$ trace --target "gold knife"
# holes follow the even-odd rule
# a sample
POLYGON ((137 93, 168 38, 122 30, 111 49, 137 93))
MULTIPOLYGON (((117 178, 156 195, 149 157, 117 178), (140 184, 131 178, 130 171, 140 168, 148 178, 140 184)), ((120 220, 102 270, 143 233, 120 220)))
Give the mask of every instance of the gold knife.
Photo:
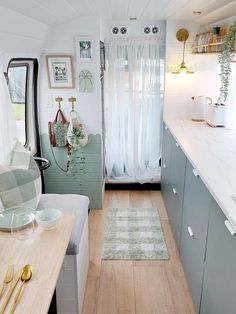
POLYGON ((0 314, 3 314, 8 304, 13 293, 15 288, 21 277, 23 270, 23 268, 19 270, 16 274, 12 282, 10 289, 7 294, 3 303, 0 309, 0 314))

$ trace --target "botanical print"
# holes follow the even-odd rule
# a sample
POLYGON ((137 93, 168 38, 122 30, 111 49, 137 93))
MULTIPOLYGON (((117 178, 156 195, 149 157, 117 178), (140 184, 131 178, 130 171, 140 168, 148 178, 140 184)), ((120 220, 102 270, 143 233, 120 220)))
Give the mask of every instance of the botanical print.
POLYGON ((81 70, 79 74, 79 91, 82 93, 92 93, 93 91, 93 76, 90 70, 81 70))
POLYGON ((91 41, 89 40, 80 40, 79 43, 80 55, 80 59, 83 60, 90 60, 92 58, 91 49, 91 41))
POLYGON ((47 55, 46 58, 47 69, 48 79, 49 88, 73 88, 74 86, 73 64, 73 60, 71 55, 47 55))
POLYGON ((68 81, 68 75, 67 66, 65 62, 52 62, 53 74, 54 82, 56 83, 58 82, 63 83, 67 83, 68 81))

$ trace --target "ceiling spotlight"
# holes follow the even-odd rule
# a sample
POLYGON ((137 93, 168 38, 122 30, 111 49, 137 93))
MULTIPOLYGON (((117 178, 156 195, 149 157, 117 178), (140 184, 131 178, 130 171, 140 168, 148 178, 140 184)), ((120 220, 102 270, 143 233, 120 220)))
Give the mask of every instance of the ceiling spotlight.
POLYGON ((193 14, 196 15, 201 15, 203 13, 200 11, 195 11, 194 9, 193 14))
POLYGON ((184 60, 185 54, 185 48, 186 40, 188 39, 189 35, 189 33, 187 29, 181 29, 177 31, 176 36, 177 40, 181 42, 183 42, 183 50, 182 61, 177 71, 172 72, 172 74, 191 74, 195 72, 189 70, 187 66, 185 64, 185 58, 184 60))
POLYGON ((112 32, 114 34, 118 34, 119 30, 118 27, 113 27, 112 32))
POLYGON ((145 27, 144 29, 144 33, 147 34, 149 34, 151 30, 150 27, 145 27))
POLYGON ((127 28, 126 27, 122 27, 120 30, 121 34, 126 34, 127 32, 127 28))

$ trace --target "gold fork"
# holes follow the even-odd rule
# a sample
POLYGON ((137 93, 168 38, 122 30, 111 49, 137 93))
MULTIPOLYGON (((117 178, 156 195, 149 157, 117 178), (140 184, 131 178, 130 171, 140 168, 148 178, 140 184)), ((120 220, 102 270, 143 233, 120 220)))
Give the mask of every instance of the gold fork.
POLYGON ((0 300, 1 298, 5 292, 8 284, 13 280, 14 274, 14 267, 13 265, 9 265, 6 272, 3 282, 0 292, 0 300))

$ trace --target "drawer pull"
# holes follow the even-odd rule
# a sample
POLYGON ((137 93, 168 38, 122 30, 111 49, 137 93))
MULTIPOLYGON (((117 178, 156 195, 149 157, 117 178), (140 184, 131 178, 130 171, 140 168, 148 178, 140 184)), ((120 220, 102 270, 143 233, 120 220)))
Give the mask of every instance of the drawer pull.
POLYGON ((188 226, 187 229, 190 236, 190 237, 194 237, 194 234, 190 226, 188 226))
POLYGON ((174 195, 177 195, 177 192, 175 188, 172 189, 174 195))
POLYGON ((235 235, 236 233, 236 232, 231 224, 228 220, 225 220, 224 223, 231 235, 235 235))
POLYGON ((176 142, 175 144, 178 149, 179 145, 179 144, 176 142))
POLYGON ((164 170, 166 167, 166 165, 164 163, 163 166, 164 170))
POLYGON ((196 169, 193 169, 193 172, 194 176, 198 177, 199 175, 196 169))

